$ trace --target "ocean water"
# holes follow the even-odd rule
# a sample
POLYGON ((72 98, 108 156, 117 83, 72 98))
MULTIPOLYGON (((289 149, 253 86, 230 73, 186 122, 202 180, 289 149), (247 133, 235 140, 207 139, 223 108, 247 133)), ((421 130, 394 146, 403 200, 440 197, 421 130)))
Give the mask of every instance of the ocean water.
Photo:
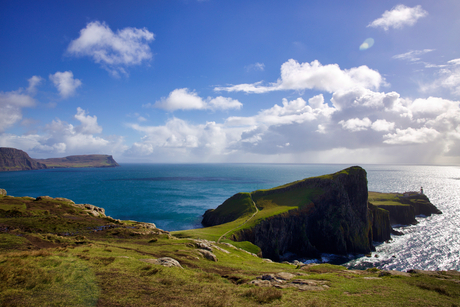
MULTIPOLYGON (((270 188, 304 178, 336 172, 352 165, 326 164, 122 164, 119 168, 58 169, 0 173, 0 188, 6 189, 9 195, 38 197, 44 195, 69 198, 78 203, 87 203, 105 208, 106 214, 118 219, 127 219, 154 223, 160 228, 170 231, 201 227, 201 216, 207 209, 214 208, 236 193, 270 188)), ((425 193, 444 214, 417 218, 419 224, 400 228, 404 236, 394 236, 391 242, 379 244, 375 253, 370 257, 358 257, 350 255, 349 259, 341 257, 341 262, 350 267, 363 268, 375 266, 380 268, 403 270, 412 269, 447 270, 451 269, 460 270, 460 166, 410 166, 362 165, 368 175, 368 186, 370 191, 389 192, 400 192, 418 190, 423 187, 425 193)), ((323 261, 334 259, 334 255, 324 255, 323 261)))

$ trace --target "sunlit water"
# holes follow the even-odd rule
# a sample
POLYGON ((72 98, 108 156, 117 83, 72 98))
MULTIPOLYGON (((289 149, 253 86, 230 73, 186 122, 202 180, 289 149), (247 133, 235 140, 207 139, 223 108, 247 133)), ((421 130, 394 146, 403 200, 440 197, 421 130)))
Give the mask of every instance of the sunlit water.
MULTIPOLYGON (((9 195, 20 196, 40 196, 65 197, 73 200, 77 203, 88 203, 105 208, 107 215, 120 219, 128 219, 154 223, 160 228, 167 230, 177 230, 201 227, 201 216, 208 209, 216 207, 228 198, 238 192, 245 192, 273 187, 304 178, 336 172, 351 165, 294 164, 124 164, 117 168, 85 169, 59 169, 0 173, 0 188, 6 189, 9 195)), ((383 192, 401 192, 420 189, 422 185, 429 200, 444 213, 426 218, 418 218, 419 224, 397 229, 403 232, 404 236, 394 236, 392 242, 379 245, 372 257, 362 257, 353 260, 345 264, 351 267, 364 268, 372 266, 389 269, 405 270, 413 268, 437 270, 460 269, 460 167, 420 166, 394 166, 364 165, 368 175, 369 190, 383 192)), ((332 256, 324 255, 325 260, 332 256)))

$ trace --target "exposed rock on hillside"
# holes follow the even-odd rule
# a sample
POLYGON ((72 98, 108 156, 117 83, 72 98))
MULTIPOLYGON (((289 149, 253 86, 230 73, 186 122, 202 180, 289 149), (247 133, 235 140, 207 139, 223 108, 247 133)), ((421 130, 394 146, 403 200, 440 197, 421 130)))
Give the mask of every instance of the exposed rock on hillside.
POLYGON ((46 169, 47 167, 45 164, 38 162, 31 158, 29 156, 26 152, 13 148, 0 147, 0 171, 12 171, 29 170, 46 169))

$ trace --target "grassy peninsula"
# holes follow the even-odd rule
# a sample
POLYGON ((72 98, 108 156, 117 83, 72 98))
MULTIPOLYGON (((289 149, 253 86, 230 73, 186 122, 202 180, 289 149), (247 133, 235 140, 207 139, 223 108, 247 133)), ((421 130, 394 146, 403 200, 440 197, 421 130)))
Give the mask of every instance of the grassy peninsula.
POLYGON ((374 268, 363 271, 327 264, 280 263, 261 258, 249 252, 256 246, 248 242, 234 242, 230 240, 231 231, 239 227, 250 227, 254 221, 301 205, 297 199, 314 198, 318 191, 313 190, 302 195, 294 193, 289 204, 278 207, 279 194, 255 194, 244 193, 228 201, 241 204, 238 210, 227 212, 236 220, 212 227, 171 233, 158 229, 153 224, 118 220, 104 215, 104 209, 85 204, 76 204, 65 198, 40 197, 36 198, 8 196, 4 190, 0 190, 0 295, 0 305, 5 306, 261 306, 457 306, 460 299, 460 273, 455 271, 435 272, 413 270, 409 272, 383 271, 374 268))

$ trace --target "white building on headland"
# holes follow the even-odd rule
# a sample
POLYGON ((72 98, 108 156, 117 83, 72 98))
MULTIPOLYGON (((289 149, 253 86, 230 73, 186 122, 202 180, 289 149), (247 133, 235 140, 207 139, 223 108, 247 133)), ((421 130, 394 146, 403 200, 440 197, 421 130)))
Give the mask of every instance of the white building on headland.
POLYGON ((424 194, 423 189, 423 187, 421 187, 419 192, 415 191, 411 191, 405 192, 403 193, 403 197, 407 197, 419 195, 423 195, 424 194))

